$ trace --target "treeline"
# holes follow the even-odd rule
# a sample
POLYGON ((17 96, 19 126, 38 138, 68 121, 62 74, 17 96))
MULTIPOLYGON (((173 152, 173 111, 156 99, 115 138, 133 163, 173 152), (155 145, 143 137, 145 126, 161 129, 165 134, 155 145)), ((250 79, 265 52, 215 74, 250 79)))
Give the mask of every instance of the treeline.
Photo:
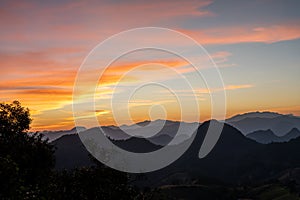
POLYGON ((31 120, 29 110, 21 106, 19 102, 16 101, 10 104, 1 103, 0 106, 0 199, 99 199, 103 200, 108 199, 135 199, 141 196, 138 191, 128 184, 128 175, 124 173, 105 167, 98 163, 95 167, 89 168, 83 168, 70 171, 56 171, 54 168, 55 164, 54 151, 54 147, 46 141, 42 140, 42 136, 37 134, 31 135, 27 134, 31 120))

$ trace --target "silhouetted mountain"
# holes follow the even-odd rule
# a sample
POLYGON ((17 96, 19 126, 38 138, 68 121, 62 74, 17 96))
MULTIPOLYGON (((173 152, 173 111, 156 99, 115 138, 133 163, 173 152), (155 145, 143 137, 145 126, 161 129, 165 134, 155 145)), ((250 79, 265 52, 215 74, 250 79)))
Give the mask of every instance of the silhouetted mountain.
POLYGON ((168 135, 166 134, 159 134, 158 136, 154 136, 154 137, 147 138, 147 140, 154 144, 162 146, 166 146, 171 140, 173 145, 179 144, 189 139, 191 136, 187 134, 183 134, 179 135, 175 138, 174 139, 168 135))
POLYGON ((263 130, 255 131, 246 135, 247 137, 256 141, 263 144, 268 144, 274 142, 280 142, 280 137, 276 136, 270 129, 266 130, 263 130))
MULTIPOLYGON (((194 131, 199 125, 199 123, 190 123, 174 121, 166 120, 156 120, 151 122, 149 121, 139 122, 139 123, 128 126, 123 124, 120 128, 124 131, 130 133, 130 135, 147 138, 151 141, 157 141, 157 137, 161 136, 162 135, 166 135, 172 138, 168 141, 167 139, 164 144, 163 142, 164 145, 171 141, 171 140, 175 136, 179 128, 179 126, 188 132, 186 134, 187 138, 188 138, 192 135, 194 131)), ((112 137, 114 140, 118 140, 118 138, 112 137)), ((168 137, 164 137, 165 140, 168 137)), ((162 143, 162 141, 159 142, 162 143)), ((177 141, 180 142, 182 141, 177 141)))
MULTIPOLYGON (((51 143, 56 147, 55 155, 56 159, 56 169, 72 169, 78 167, 83 167, 95 165, 91 160, 89 153, 84 145, 81 140, 78 134, 74 134, 70 135, 65 135, 51 143)), ((126 140, 114 140, 110 139, 114 144, 125 150, 138 153, 142 153, 151 152, 156 150, 162 147, 154 144, 143 138, 132 137, 126 140)), ((89 134, 92 138, 93 134, 98 134, 99 128, 94 128, 88 130, 84 132, 84 134, 89 134)))
MULTIPOLYGON (((185 178, 195 179, 197 176, 201 180, 205 177, 227 183, 233 183, 254 182, 272 179, 279 177, 284 170, 292 168, 296 168, 300 166, 300 154, 297 149, 300 144, 300 138, 294 139, 286 143, 276 143, 265 145, 257 143, 245 137, 235 128, 225 124, 225 125, 220 138, 215 147, 208 156, 200 160, 197 155, 203 140, 203 136, 206 132, 209 122, 207 122, 200 126, 195 139, 188 151, 179 159, 170 166, 161 170, 161 174, 172 174, 172 177, 169 181, 166 177, 166 183, 174 180, 174 174, 180 172, 184 171, 186 174, 185 178)), ((152 172, 156 174, 160 172, 152 172)))
MULTIPOLYGON (((170 137, 170 136, 166 134, 161 134, 163 135, 160 135, 146 139, 150 142, 157 145, 163 146, 169 143, 172 139, 172 137, 170 137)), ((182 140, 183 141, 186 139, 182 140)))
POLYGON ((284 138, 284 141, 291 141, 289 140, 294 139, 300 137, 300 131, 296 128, 294 128, 284 136, 281 138, 284 138))
POLYGON ((54 141, 52 143, 55 147, 55 153, 56 163, 55 168, 60 169, 70 169, 78 167, 89 166, 90 166, 94 165, 89 156, 89 152, 88 152, 77 134, 74 134, 70 135, 65 135, 54 141))
MULTIPOLYGON (((148 180, 153 180, 150 185, 158 184, 159 185, 171 184, 173 182, 181 182, 196 180, 198 179, 203 180, 207 179, 222 182, 228 182, 249 181, 248 173, 254 169, 242 166, 255 160, 255 154, 252 153, 262 148, 262 145, 252 140, 247 138, 232 126, 225 124, 221 135, 215 147, 205 158, 201 159, 198 156, 200 148, 202 144, 211 120, 202 124, 199 128, 193 142, 188 150, 184 154, 183 156, 169 166, 158 171, 147 174, 148 180)), ((212 123, 218 123, 220 122, 212 121, 212 123)))
POLYGON ((79 126, 75 127, 70 130, 51 131, 43 131, 38 133, 41 133, 44 137, 42 138, 50 140, 48 141, 51 142, 65 135, 78 134, 76 133, 84 131, 87 129, 84 127, 79 126))
POLYGON ((252 133, 247 134, 247 137, 256 141, 263 144, 268 144, 274 142, 287 142, 300 136, 300 132, 298 129, 294 128, 285 135, 280 137, 275 135, 271 130, 265 130, 267 131, 262 130, 260 131, 256 131, 252 133))
POLYGON ((90 129, 86 132, 92 132, 89 130, 94 130, 97 132, 100 130, 109 138, 113 140, 126 140, 134 136, 142 138, 143 137, 149 141, 154 144, 161 145, 163 146, 169 143, 174 137, 177 133, 179 127, 187 132, 183 134, 178 135, 172 142, 176 144, 180 143, 190 138, 194 131, 199 125, 199 123, 191 123, 181 122, 166 120, 167 121, 161 120, 156 120, 151 122, 149 121, 140 122, 129 126, 127 125, 122 125, 121 127, 111 126, 104 126, 100 128, 96 129, 90 129))
POLYGON ((246 135, 255 131, 263 130, 267 130, 270 129, 275 135, 280 136, 286 135, 291 129, 295 128, 300 129, 300 118, 292 115, 283 115, 276 113, 265 112, 261 113, 260 112, 257 112, 253 113, 248 113, 241 115, 236 116, 226 120, 226 124, 227 123, 235 127, 241 131, 244 135, 246 135))
POLYGON ((123 149, 132 152, 139 153, 143 153, 155 151, 161 148, 163 146, 156 145, 148 141, 147 139, 143 138, 142 138, 133 137, 126 140, 111 140, 114 144, 123 149))
MULTIPOLYGON (((160 170, 153 172, 144 174, 144 178, 140 180, 136 180, 136 175, 131 175, 135 183, 140 186, 156 186, 177 183, 187 183, 196 182, 201 183, 209 181, 216 183, 242 183, 263 181, 280 177, 286 170, 294 168, 300 167, 300 153, 298 150, 300 143, 300 138, 293 139, 289 142, 283 143, 260 144, 246 137, 239 131, 235 128, 227 124, 225 124, 221 135, 216 145, 210 153, 204 159, 199 159, 198 154, 210 123, 220 123, 215 121, 209 121, 202 124, 198 129, 193 142, 186 152, 180 158, 170 165, 160 170)), ((88 166, 92 164, 89 158, 88 153, 82 145, 77 134, 63 137, 54 142, 57 148, 56 157, 58 162, 56 166, 59 168, 66 168, 75 167, 71 164, 78 166, 88 166)), ((162 147, 159 145, 155 145, 143 138, 131 138, 131 139, 113 142, 120 147, 135 152, 148 152, 162 147)), ((179 148, 183 143, 172 146, 172 148, 179 148)))
POLYGON ((262 112, 256 111, 258 112, 252 112, 241 114, 236 115, 228 119, 226 119, 226 122, 231 123, 233 122, 242 120, 248 118, 248 119, 251 118, 269 118, 267 119, 275 118, 283 115, 278 113, 272 112, 267 112, 269 111, 262 112))
MULTIPOLYGON (((148 121, 140 122, 136 124, 130 125, 122 125, 121 127, 113 126, 102 126, 101 129, 106 136, 113 140, 125 140, 130 138, 133 136, 144 137, 149 138, 149 141, 153 141, 154 144, 159 143, 164 145, 170 142, 175 135, 181 122, 166 120, 167 121, 161 120, 156 120, 152 122, 148 121), (160 138, 165 138, 165 139, 161 141, 157 141, 160 135, 165 135, 160 138), (157 134, 151 137, 150 137, 153 133, 157 134), (127 134, 128 131, 131 135, 127 134)), ((43 131, 39 133, 43 134, 45 139, 49 139, 49 143, 65 135, 75 134, 88 130, 84 127, 77 126, 70 130, 50 131, 43 131)), ((185 127, 191 127, 191 129, 196 126, 198 126, 198 123, 188 123, 182 122, 181 125, 185 127)), ((177 142, 181 142, 191 136, 187 134, 179 138, 184 140, 177 142)))
POLYGON ((128 139, 132 137, 133 136, 129 135, 123 131, 123 130, 118 127, 114 126, 104 126, 106 127, 101 127, 101 129, 107 137, 108 137, 115 140, 124 140, 128 139))

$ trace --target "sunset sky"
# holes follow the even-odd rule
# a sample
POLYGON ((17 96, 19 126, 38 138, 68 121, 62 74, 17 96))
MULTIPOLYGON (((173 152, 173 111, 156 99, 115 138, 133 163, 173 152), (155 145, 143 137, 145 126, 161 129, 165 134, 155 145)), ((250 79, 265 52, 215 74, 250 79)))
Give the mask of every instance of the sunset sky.
MULTIPOLYGON (((114 0, 110 1, 0 1, 0 69, 0 102, 9 102, 17 100, 30 109, 33 119, 32 130, 53 130, 68 129, 74 127, 72 111, 72 99, 73 87, 77 72, 85 58, 94 47, 112 35, 129 29, 141 27, 162 27, 176 30, 193 38, 205 48, 219 68, 224 82, 224 88, 213 88, 211 92, 216 93, 225 89, 227 98, 227 116, 252 111, 272 111, 288 114, 300 115, 300 55, 300 0, 233 0, 141 1, 114 0)), ((109 107, 114 87, 119 83, 124 86, 139 84, 143 81, 161 80, 175 86, 176 90, 188 103, 192 98, 188 90, 180 84, 180 73, 192 78, 195 73, 185 61, 163 52, 150 51, 126 56, 114 63, 101 78, 100 82, 103 86, 99 92, 99 107, 94 111, 86 111, 97 115, 103 124, 114 124, 111 111, 109 107), (122 74, 138 65, 144 65, 141 69, 122 77, 122 74)), ((149 108, 154 104, 164 105, 168 115, 168 119, 179 120, 178 105, 172 94, 156 85, 137 91, 130 102, 129 109, 134 122, 149 119, 149 108)), ((197 96, 203 120, 210 118, 210 95, 204 83, 200 79, 197 96)), ((169 42, 171 46, 182 44, 163 38, 162 42, 169 42)), ((163 118, 159 107, 157 113, 152 113, 154 118, 163 118)), ((120 87, 119 95, 126 94, 126 87, 120 87)), ((126 118, 120 123, 129 123, 126 118)), ((120 113, 124 112, 120 107, 120 113)))

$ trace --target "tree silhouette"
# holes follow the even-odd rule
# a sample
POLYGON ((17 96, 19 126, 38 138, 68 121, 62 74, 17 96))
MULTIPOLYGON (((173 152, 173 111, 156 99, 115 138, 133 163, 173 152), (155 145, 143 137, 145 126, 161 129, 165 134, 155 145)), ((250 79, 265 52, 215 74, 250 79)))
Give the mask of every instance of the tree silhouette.
POLYGON ((18 100, 10 104, 0 103, 0 199, 99 199, 103 200, 108 199, 133 199, 136 193, 128 183, 128 177, 126 173, 120 172, 106 167, 98 162, 95 167, 78 169, 67 171, 56 171, 54 168, 55 161, 54 156, 54 147, 45 140, 42 139, 43 136, 39 134, 28 134, 31 121, 29 109, 22 107, 18 100))
POLYGON ((18 101, 14 101, 12 104, 0 103, 0 182, 0 198, 7 198, 11 199, 20 198, 32 198, 42 192, 49 178, 49 176, 54 165, 53 146, 43 140, 41 135, 35 134, 31 135, 27 134, 31 121, 29 110, 30 109, 22 107, 18 101))
POLYGON ((4 134, 10 134, 12 135, 21 133, 28 130, 30 126, 31 120, 29 110, 30 109, 22 107, 20 103, 17 101, 12 102, 14 103, 9 104, 1 103, 0 106, 0 132, 1 136, 7 136, 4 134))

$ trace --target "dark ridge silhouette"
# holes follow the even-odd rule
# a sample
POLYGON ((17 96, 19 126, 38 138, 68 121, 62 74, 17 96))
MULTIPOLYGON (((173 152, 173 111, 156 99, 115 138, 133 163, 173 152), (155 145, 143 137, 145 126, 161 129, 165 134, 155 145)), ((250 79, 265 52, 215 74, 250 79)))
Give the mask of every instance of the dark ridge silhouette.
MULTIPOLYGON (((170 142, 173 138, 166 134, 162 134, 160 135, 148 138, 146 139, 150 142, 156 145, 164 146, 170 142)), ((187 138, 182 138, 182 142, 183 141, 187 138)))
MULTIPOLYGON (((255 160, 255 157, 251 158, 252 152, 259 150, 262 145, 244 136, 235 128, 229 125, 225 124, 221 135, 214 149, 204 158, 200 160, 198 156, 200 148, 202 144, 208 128, 211 121, 207 121, 200 126, 193 142, 188 150, 176 161, 169 166, 158 171, 147 174, 149 178, 148 180, 152 180, 149 185, 171 184, 172 182, 191 181, 194 179, 206 180, 207 178, 216 182, 235 183, 239 181, 249 181, 248 177, 245 177, 248 171, 243 171, 239 172, 239 167, 243 167, 243 165, 247 165, 249 163, 245 163, 246 157, 251 160, 255 160), (182 175, 184 173, 184 179, 183 181, 182 175), (160 177, 164 177, 163 181, 160 177)), ((215 121, 214 121, 214 123, 220 123, 215 121)))
MULTIPOLYGON (((51 143, 56 147, 55 155, 56 159, 56 169, 73 169, 79 167, 83 167, 92 166, 95 164, 91 160, 89 153, 77 134, 71 135, 65 135, 51 143)), ((114 144, 125 150, 138 153, 142 153, 151 152, 157 150, 163 146, 156 145, 143 138, 137 138, 133 137, 135 138, 130 138, 126 140, 111 140, 114 144)))
POLYGON ((300 131, 296 128, 294 128, 283 137, 285 140, 286 141, 291 141, 289 140, 294 139, 300 137, 300 131))
POLYGON ((55 147, 55 153, 56 163, 55 168, 60 169, 73 169, 77 167, 89 166, 93 166, 94 164, 91 160, 89 156, 89 153, 81 141, 78 135, 72 134, 74 135, 65 135, 58 139, 52 142, 52 143, 55 147))
POLYGON ((162 148, 162 146, 156 145, 148 141, 147 139, 143 138, 132 137, 126 140, 111 140, 114 144, 123 149, 131 152, 140 153, 145 153, 155 151, 161 148, 162 148))
MULTIPOLYGON (((78 134, 78 132, 81 132, 86 130, 86 128, 81 126, 76 126, 78 127, 75 127, 69 130, 50 131, 44 130, 46 131, 38 132, 43 135, 43 139, 48 139, 49 142, 51 142, 65 135, 78 134)), ((35 134, 33 133, 28 133, 31 134, 35 134)))
POLYGON ((273 133, 270 129, 266 130, 263 130, 255 131, 246 135, 247 137, 256 141, 263 144, 266 144, 274 142, 280 142, 280 138, 273 133))
POLYGON ((122 130, 118 127, 114 126, 104 126, 106 127, 102 127, 102 129, 104 133, 108 138, 116 140, 125 140, 130 138, 132 136, 130 135, 129 135, 122 130))

